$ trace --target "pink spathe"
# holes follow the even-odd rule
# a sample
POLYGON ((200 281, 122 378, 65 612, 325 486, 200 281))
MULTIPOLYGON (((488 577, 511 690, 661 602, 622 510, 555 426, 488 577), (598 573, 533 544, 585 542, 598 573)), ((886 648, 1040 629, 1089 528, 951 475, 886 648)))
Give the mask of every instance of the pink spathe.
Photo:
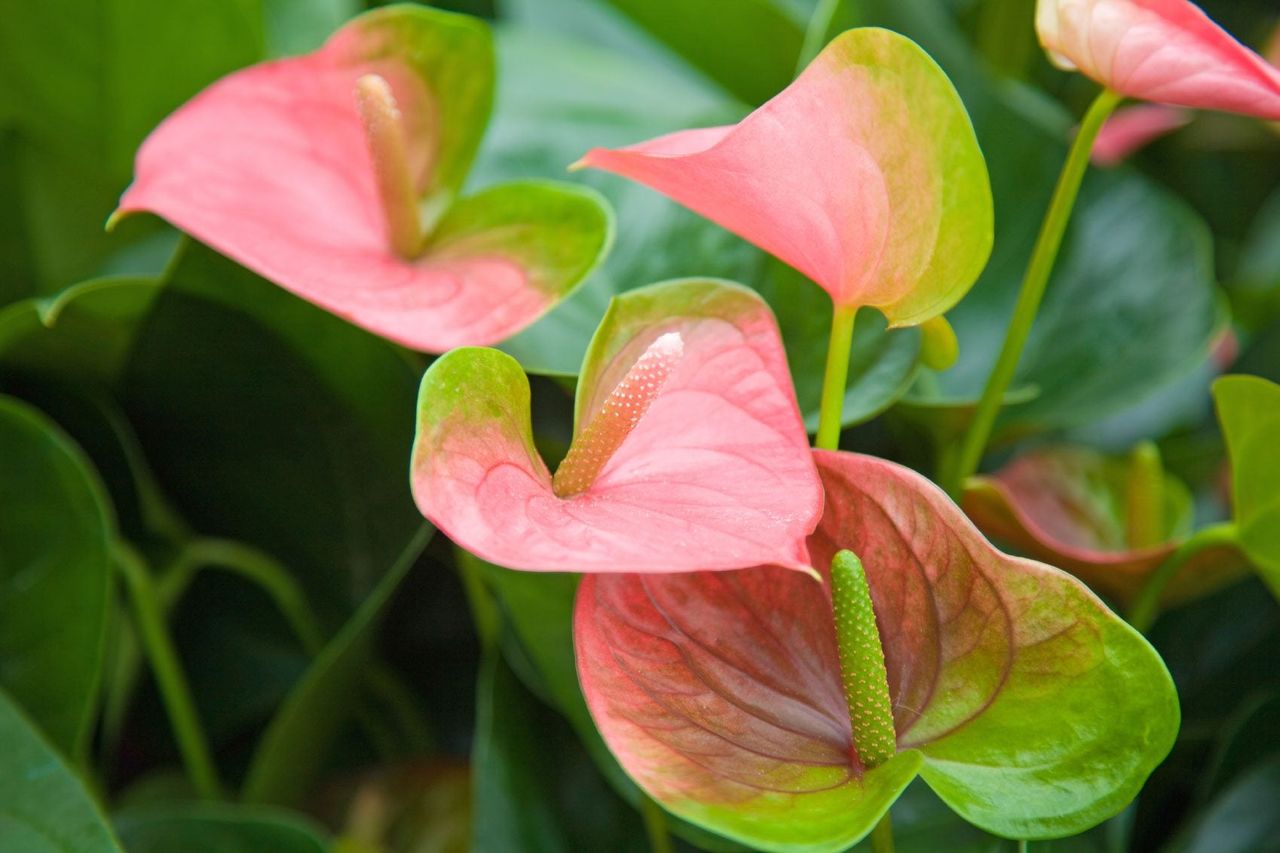
MULTIPOLYGON (((407 347, 431 352, 501 341, 527 326, 564 296, 521 260, 519 249, 481 232, 440 234, 416 258, 394 248, 357 97, 357 81, 377 75, 389 85, 392 114, 403 129, 404 167, 393 172, 409 181, 401 207, 405 217, 421 215, 427 234, 450 210, 465 161, 453 147, 443 168, 439 160, 444 116, 440 93, 430 92, 423 70, 409 65, 398 26, 429 26, 419 19, 436 12, 416 13, 386 9, 348 24, 312 54, 254 65, 216 82, 169 117, 146 139, 137 156, 134 181, 122 197, 117 214, 150 211, 260 275, 336 315, 407 347)), ((477 141, 487 112, 487 89, 478 81, 469 97, 482 106, 464 116, 480 125, 462 132, 477 141)))
POLYGON ((822 514, 822 491, 793 394, 778 331, 763 302, 753 313, 730 318, 678 317, 642 332, 624 345, 602 371, 599 388, 578 391, 588 401, 575 445, 588 440, 587 454, 605 447, 608 458, 574 462, 591 474, 573 482, 572 494, 557 495, 550 472, 528 438, 528 389, 514 361, 494 351, 460 351, 445 357, 424 380, 423 399, 440 398, 441 389, 491 386, 495 393, 439 415, 422 416, 412 470, 413 491, 420 511, 458 544, 485 560, 510 568, 539 571, 672 573, 701 569, 734 569, 768 562, 808 571, 805 540, 822 514), (588 425, 604 411, 610 395, 657 346, 668 356, 664 377, 637 419, 611 426, 626 433, 603 442, 588 425))
POLYGON ((1041 43, 1059 65, 1077 69, 1103 85, 1126 96, 1171 105, 1240 113, 1280 121, 1280 71, 1229 35, 1188 0, 1038 0, 1036 24, 1041 43))

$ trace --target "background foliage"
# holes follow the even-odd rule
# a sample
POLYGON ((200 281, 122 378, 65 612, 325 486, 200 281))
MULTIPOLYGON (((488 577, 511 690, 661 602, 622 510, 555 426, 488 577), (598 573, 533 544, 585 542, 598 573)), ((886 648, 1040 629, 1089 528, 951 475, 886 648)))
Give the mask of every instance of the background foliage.
MULTIPOLYGON (((646 850, 640 798, 590 725, 573 670, 569 621, 575 577, 519 575, 458 554, 415 513, 406 479, 416 384, 426 360, 342 323, 146 216, 128 219, 110 236, 101 227, 130 178, 133 151, 159 120, 218 76, 261 59, 309 50, 362 6, 355 0, 55 0, 18 5, 0 19, 0 410, 0 841, 0 848, 113 850, 112 831, 127 850, 459 850, 646 850), (194 802, 162 703, 126 617, 129 603, 112 569, 124 559, 149 565, 224 786, 241 794, 222 805, 194 802)), ((919 373, 917 333, 861 321, 854 347, 845 446, 927 468, 936 442, 955 435, 989 371, 1074 121, 1091 95, 1090 83, 1052 71, 1034 42, 1029 2, 1016 0, 863 0, 839 3, 829 32, 809 32, 810 0, 694 0, 454 0, 440 5, 493 19, 499 59, 498 101, 469 188, 530 176, 576 180, 595 186, 617 207, 618 242, 608 261, 573 298, 504 346, 533 372, 537 439, 551 461, 564 451, 571 425, 572 375, 611 294, 672 276, 719 275, 757 287, 779 314, 802 407, 814 418, 830 309, 826 295, 775 260, 650 191, 602 173, 563 173, 590 145, 618 146, 676 129, 735 120, 791 81, 802 46, 851 25, 884 25, 917 39, 952 76, 973 117, 993 177, 997 222, 995 255, 972 294, 949 315, 962 343, 956 368, 936 377, 919 373)), ((1092 170, 1000 426, 1001 452, 1061 438, 1112 451, 1154 436, 1171 468, 1193 487, 1200 525, 1225 516, 1223 441, 1212 415, 1208 378, 1227 369, 1280 379, 1280 134, 1250 120, 1207 115, 1116 170, 1092 170)), ((1162 617, 1151 635, 1178 683, 1185 718, 1179 743, 1131 809, 1089 834, 1035 849, 1255 851, 1277 843, 1280 799, 1280 607, 1252 578, 1162 617)), ((1013 848, 963 824, 918 782, 892 810, 901 850, 1013 848)), ((1261 44, 1278 20, 1269 0, 1212 0, 1207 11, 1249 44, 1261 44)), ((726 850, 730 844, 676 823, 681 848, 726 850)))

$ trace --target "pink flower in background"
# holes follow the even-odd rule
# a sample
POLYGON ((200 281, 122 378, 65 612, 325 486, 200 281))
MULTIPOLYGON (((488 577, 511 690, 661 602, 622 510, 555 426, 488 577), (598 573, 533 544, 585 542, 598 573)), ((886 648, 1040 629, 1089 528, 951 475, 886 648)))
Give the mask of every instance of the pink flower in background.
POLYGON ((419 350, 442 351, 457 345, 497 343, 528 325, 575 287, 605 251, 611 235, 611 216, 593 192, 545 182, 508 183, 461 199, 457 195, 483 133, 492 101, 493 57, 488 29, 477 19, 420 7, 398 6, 372 12, 350 21, 313 54, 254 65, 218 81, 170 116, 146 139, 137 156, 135 180, 122 197, 116 215, 149 210, 264 277, 331 312, 384 337, 419 350))
POLYGON ((1037 0, 1036 25, 1041 43, 1058 65, 1076 70, 1124 96, 1165 104, 1240 113, 1280 121, 1280 72, 1257 54, 1238 42, 1187 0, 1037 0))
POLYGON ((1116 112, 1103 126, 1097 136, 1090 155, 1096 164, 1104 166, 1116 165, 1155 140, 1184 126, 1192 120, 1193 114, 1185 109, 1157 104, 1143 104, 1124 108, 1116 112))

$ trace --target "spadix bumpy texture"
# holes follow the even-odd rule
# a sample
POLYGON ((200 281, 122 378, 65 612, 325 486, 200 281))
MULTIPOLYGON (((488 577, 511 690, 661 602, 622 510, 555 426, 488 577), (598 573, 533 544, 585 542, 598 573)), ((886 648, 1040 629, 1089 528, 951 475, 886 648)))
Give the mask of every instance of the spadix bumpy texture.
POLYGON ((679 132, 617 150, 592 149, 580 165, 607 170, 652 187, 785 261, 822 286, 839 306, 875 306, 895 325, 916 325, 944 313, 965 294, 985 265, 992 243, 993 213, 987 169, 963 104, 947 77, 926 53, 905 37, 885 30, 864 27, 838 35, 789 87, 736 125, 679 132))
POLYGON ((808 570, 804 541, 821 514, 822 493, 796 404, 776 323, 761 297, 740 286, 707 280, 689 280, 640 288, 615 299, 587 353, 577 391, 577 435, 554 481, 534 446, 530 426, 528 379, 513 358, 493 350, 464 348, 437 359, 423 378, 411 475, 414 497, 423 514, 462 547, 495 564, 524 570, 677 572, 701 568, 732 569, 769 562, 808 570))
POLYGON ((865 572, 860 561, 849 551, 840 551, 832 561, 830 575, 834 622, 840 661, 841 677, 849 710, 853 740, 857 756, 866 767, 875 768, 889 760, 896 753, 896 740, 884 656, 865 572))
POLYGON ((1101 84, 1126 96, 1172 105, 1242 113, 1280 121, 1280 72, 1216 25, 1197 7, 1186 0, 1037 0, 1036 27, 1041 42, 1054 61, 1066 68, 1075 68, 1101 84))
POLYGON ((252 66, 220 79, 167 118, 144 142, 137 155, 134 181, 122 196, 116 216, 148 210, 265 278, 351 322, 408 347, 437 353, 456 346, 497 343, 526 327, 573 290, 605 253, 612 237, 612 216, 600 196, 584 188, 542 181, 506 183, 463 198, 458 195, 483 134, 492 101, 493 54, 489 31, 481 20, 418 6, 384 7, 352 19, 314 53, 252 66))
POLYGON ((669 332, 654 341, 608 396, 600 410, 573 443, 553 478, 553 490, 559 498, 572 496, 588 490, 614 453, 639 422, 657 396, 683 353, 683 342, 678 332, 669 332))
POLYGON ((1172 682, 1155 650, 1074 578, 1043 564, 1004 555, 993 548, 935 485, 908 469, 873 457, 817 451, 827 496, 826 513, 809 542, 811 563, 825 572, 841 549, 861 558, 882 645, 896 740, 893 757, 873 769, 855 751, 829 589, 802 574, 767 566, 734 572, 589 576, 579 588, 574 629, 579 678, 593 719, 620 764, 643 789, 674 814, 759 849, 774 851, 840 851, 867 834, 917 772, 962 818, 1004 837, 1036 839, 1076 834, 1125 808, 1173 743, 1180 715, 1172 682))

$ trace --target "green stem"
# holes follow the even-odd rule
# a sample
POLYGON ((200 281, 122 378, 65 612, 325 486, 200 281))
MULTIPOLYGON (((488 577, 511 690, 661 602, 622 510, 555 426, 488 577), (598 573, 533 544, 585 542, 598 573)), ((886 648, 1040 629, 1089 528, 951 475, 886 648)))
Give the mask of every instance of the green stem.
POLYGON ((314 658, 325 644, 324 635, 300 587, 286 569, 272 557, 254 547, 230 540, 213 538, 201 538, 191 541, 186 547, 182 559, 186 566, 217 568, 240 575, 262 589, 271 599, 297 637, 307 655, 314 658))
POLYGON ((1019 853, 1027 853, 1029 846, 1029 842, 1025 839, 1020 839, 1017 843, 1019 853))
POLYGON ((1104 88, 1090 107, 1071 146, 1029 263, 1002 348, 963 440, 956 464, 945 476, 943 486, 953 498, 958 498, 966 479, 976 471, 991 434, 1004 396, 1013 378, 1041 302, 1087 168, 1093 143, 1104 122, 1124 97, 1104 88))
POLYGON ((873 853, 894 853, 894 840, 890 813, 886 812, 873 830, 871 836, 871 842, 873 853))
POLYGON ((652 853, 671 853, 674 849, 668 832, 665 811, 651 798, 641 793, 641 812, 652 853))
POLYGON ((836 305, 834 309, 829 345, 821 395, 819 423, 814 446, 820 449, 834 450, 838 448, 842 424, 842 413, 846 389, 852 338, 857 307, 836 305))
POLYGON ((114 544, 113 557, 123 579, 133 610, 137 630, 151 666, 189 776, 198 794, 205 799, 222 799, 222 787, 177 653, 168 634, 155 586, 148 569, 140 555, 126 543, 118 541, 114 544))
POLYGON ((859 558, 848 550, 840 550, 831 563, 831 594, 841 676, 850 717, 853 745, 863 766, 872 769, 885 763, 896 754, 896 736, 883 649, 877 627, 866 574, 859 558))
POLYGON ((1186 563, 1200 552, 1211 547, 1232 546, 1238 544, 1238 530, 1234 523, 1226 522, 1200 529, 1189 538, 1148 577, 1129 613, 1128 620, 1133 627, 1144 634, 1149 630, 1158 615, 1161 598, 1168 585, 1186 563))
POLYGON ((826 43, 828 34, 841 0, 819 0, 817 5, 808 22, 794 74, 799 75, 817 55, 826 43))

